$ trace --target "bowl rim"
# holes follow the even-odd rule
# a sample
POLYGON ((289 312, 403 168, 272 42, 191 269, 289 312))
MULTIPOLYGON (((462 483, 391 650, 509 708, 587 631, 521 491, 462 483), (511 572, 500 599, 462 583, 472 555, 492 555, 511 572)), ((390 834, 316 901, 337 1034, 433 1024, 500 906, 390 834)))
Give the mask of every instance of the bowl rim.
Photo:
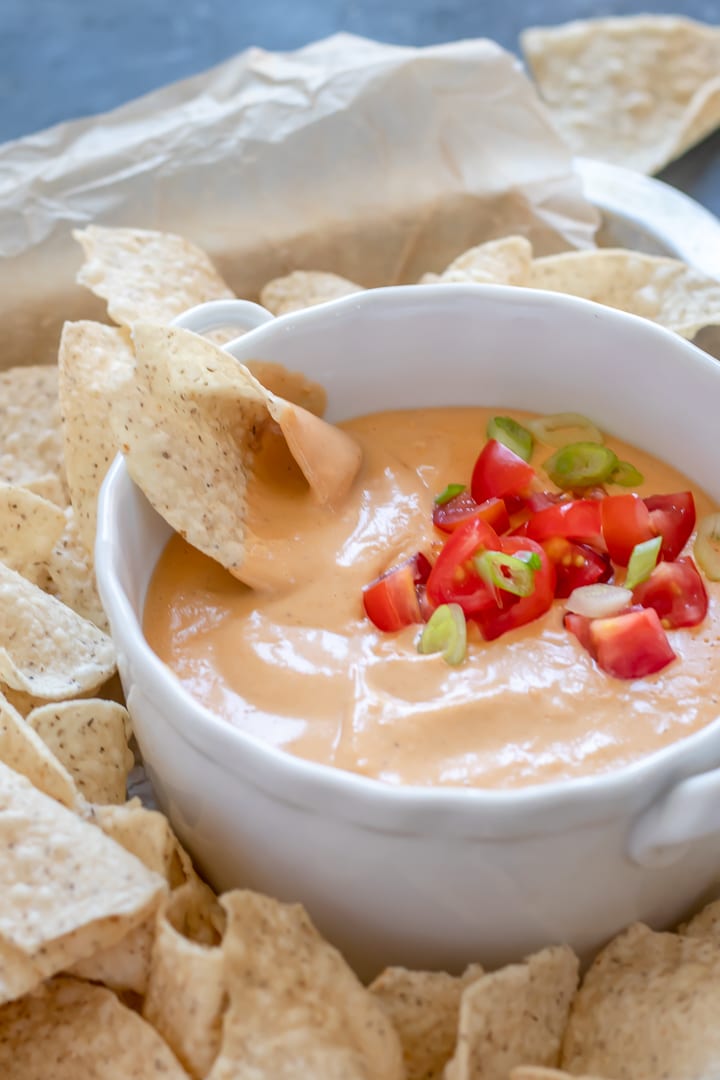
MULTIPOLYGON (((485 812, 493 836, 518 833, 519 825, 526 836, 546 832, 549 824, 565 832, 568 821, 557 812, 574 806, 573 826, 597 821, 600 810, 607 819, 625 814, 628 800, 641 807, 674 781, 720 765, 720 717, 700 729, 630 763, 606 772, 508 789, 456 786, 396 785, 293 755, 232 725, 190 695, 170 668, 154 653, 143 634, 141 622, 115 571, 122 533, 114 527, 122 485, 129 485, 133 498, 147 501, 128 474, 122 454, 118 454, 108 471, 99 495, 97 536, 95 553, 98 588, 109 617, 119 652, 132 653, 132 664, 143 680, 151 680, 154 697, 162 697, 165 717, 181 738, 213 763, 236 775, 245 764, 248 782, 272 792, 274 798, 299 806, 329 798, 326 808, 336 815, 373 828, 391 829, 414 823, 420 811, 426 811, 424 823, 444 832, 445 826, 475 818, 472 836, 478 836, 477 824, 485 812), (283 788, 274 786, 279 773, 283 777, 283 788), (712 746, 717 762, 707 753, 712 746)), ((646 319, 581 298, 545 290, 491 284, 447 283, 422 286, 424 296, 483 293, 507 301, 521 294, 523 303, 542 308, 580 307, 618 324, 629 321, 649 337, 672 341, 679 354, 685 353, 684 362, 704 365, 720 381, 720 364, 706 353, 668 329, 646 319)), ((417 297, 417 285, 371 289, 274 318, 235 340, 260 342, 268 333, 289 332, 301 321, 336 319, 344 310, 388 302, 407 293, 417 297)))

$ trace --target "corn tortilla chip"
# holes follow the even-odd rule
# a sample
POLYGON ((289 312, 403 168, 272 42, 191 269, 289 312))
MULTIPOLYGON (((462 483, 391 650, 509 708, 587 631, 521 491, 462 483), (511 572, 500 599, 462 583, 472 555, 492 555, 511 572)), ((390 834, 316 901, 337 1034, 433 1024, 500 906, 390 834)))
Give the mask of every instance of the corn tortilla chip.
MULTIPOLYGON (((26 779, 0 763, 0 895, 0 944, 17 952, 36 969, 39 978, 50 976, 75 962, 113 944, 154 912, 166 889, 164 880, 107 837, 102 831, 33 787, 26 779)), ((0 986, 0 994, 6 1001, 8 991, 0 986)))
POLYGON ((0 564, 0 683, 38 698, 50 700, 64 700, 96 689, 106 681, 115 670, 115 655, 111 640, 94 625, 75 614, 72 610, 13 571, 0 564))
POLYGON ((553 28, 531 28, 521 34, 521 44, 532 73, 559 131, 574 152, 653 174, 720 125, 720 29, 677 16, 641 15, 635 17, 609 18, 573 22, 553 28))
POLYGON ((261 289, 260 304, 277 316, 299 310, 362 291, 364 289, 355 283, 333 273, 318 271, 296 270, 285 276, 271 280, 261 289))
POLYGON ((0 561, 35 583, 40 583, 44 574, 44 567, 55 544, 65 528, 65 515, 59 506, 21 486, 0 482, 0 561))
POLYGON ((114 406, 113 421, 130 475, 169 524, 195 547, 244 580, 248 580, 248 550, 264 550, 264 544, 250 529, 247 518, 248 482, 261 433, 273 411, 298 454, 307 454, 300 464, 323 498, 337 494, 354 476, 359 464, 359 448, 344 434, 309 413, 272 396, 233 358, 200 336, 184 331, 141 324, 136 327, 137 377, 135 384, 119 392, 114 406), (319 425, 325 440, 317 437, 319 425))
POLYGON ((58 371, 55 365, 10 368, 0 372, 0 482, 30 487, 36 493, 66 506, 67 502, 58 392, 58 371))
POLYGON ((532 246, 526 238, 519 236, 511 236, 486 242, 461 253, 440 275, 426 274, 420 283, 446 282, 465 283, 493 283, 517 285, 524 285, 529 274, 532 258, 532 246))
POLYGON ((578 980, 578 960, 572 950, 564 946, 553 946, 533 955, 522 964, 515 964, 480 978, 465 989, 461 998, 457 1048, 446 1070, 446 1080, 506 1080, 511 1069, 522 1064, 558 1066, 561 1043, 578 980))
POLYGON ((720 901, 715 901, 704 908, 689 921, 681 926, 678 931, 682 935, 695 938, 705 938, 716 941, 720 946, 720 901))
POLYGON ((176 235, 138 229, 92 226, 72 233, 82 247, 86 260, 77 277, 77 281, 108 302, 108 313, 115 322, 128 327, 141 320, 167 323, 186 310, 205 301, 228 298, 235 296, 217 272, 206 253, 185 239, 176 235))
POLYGON ((109 624, 100 599, 96 583, 93 557, 88 552, 79 534, 73 507, 65 509, 65 525, 62 533, 49 555, 45 567, 45 579, 41 584, 45 591, 56 597, 83 618, 93 623, 105 633, 109 633, 109 624))
MULTIPOLYGON (((538 1066, 524 1065, 515 1068, 511 1070, 509 1080, 571 1080, 571 1074, 562 1070, 538 1066)), ((576 1080, 602 1080, 602 1078, 585 1075, 576 1077, 576 1080)))
POLYGON ((202 923, 208 931, 212 930, 212 916, 208 916, 206 896, 194 884, 190 883, 172 893, 165 910, 159 913, 147 990, 143 1006, 143 1015, 161 1035, 193 1078, 203 1078, 212 1066, 220 1049, 222 1016, 226 1002, 223 972, 224 959, 218 936, 202 932, 201 939, 185 932, 188 927, 198 928, 202 923))
POLYGON ((571 1073, 588 1073, 620 1079, 665 1077, 687 1080, 716 1075, 720 1066, 720 1027, 716 1021, 720 1007, 720 952, 715 941, 654 932, 642 924, 635 924, 614 939, 598 956, 588 972, 574 1002, 564 1042, 561 1065, 571 1073))
POLYGON ((76 806, 78 794, 73 778, 40 737, 7 699, 4 695, 0 693, 0 762, 26 777, 37 789, 71 809, 76 806))
POLYGON ((322 385, 309 379, 300 372, 292 371, 281 364, 269 361, 249 360, 246 365, 251 374, 261 383, 266 390, 295 404, 318 416, 323 417, 327 404, 327 393, 322 385))
POLYGON ((484 973, 480 965, 472 965, 459 977, 442 972, 415 971, 402 968, 388 968, 368 987, 382 1004, 401 1041, 407 1080, 439 1080, 455 1048, 461 995, 464 989, 484 973))
MULTIPOLYGON (((197 877, 190 860, 173 834, 168 821, 162 814, 147 810, 135 800, 122 806, 95 806, 88 815, 106 834, 142 861, 147 868, 162 876, 172 890, 188 885, 195 897, 203 897, 207 910, 213 904, 216 918, 222 914, 211 892, 197 877)), ((141 995, 146 994, 157 925, 154 911, 139 926, 135 927, 118 943, 100 950, 73 966, 72 973, 84 978, 102 982, 118 991, 132 991, 141 995)), ((212 940, 219 940, 219 932, 206 930, 204 935, 212 940)), ((196 898, 196 907, 200 909, 200 901, 196 898)))
POLYGON ((720 322, 720 283, 674 259, 641 254, 620 249, 607 249, 598 251, 570 252, 534 260, 527 283, 531 287, 571 294, 648 318, 690 339, 704 326, 720 322))
POLYGON ((98 699, 86 699, 50 704, 33 710, 27 717, 26 723, 35 732, 72 777, 84 798, 93 803, 125 803, 127 777, 134 763, 134 756, 129 748, 130 722, 127 710, 117 703, 98 699))
POLYGON ((0 1075, 5 1080, 156 1080, 186 1080, 187 1075, 160 1036, 136 1012, 122 1004, 112 992, 102 987, 67 977, 58 977, 21 1000, 0 1008, 0 1075))
POLYGON ((59 392, 67 482, 79 534, 86 551, 92 556, 96 530, 97 500, 101 484, 117 450, 110 422, 112 398, 119 386, 132 377, 134 369, 134 355, 128 334, 124 330, 92 322, 77 322, 64 324, 59 349, 59 392))
POLYGON ((237 891, 220 898, 229 918, 223 945, 225 981, 229 999, 222 1026, 221 1048, 207 1080, 247 1080, 264 1075, 279 1080, 317 1076, 327 1080, 401 1080, 404 1074, 400 1043, 378 1000, 364 988, 338 952, 320 937, 302 908, 248 892, 237 891))

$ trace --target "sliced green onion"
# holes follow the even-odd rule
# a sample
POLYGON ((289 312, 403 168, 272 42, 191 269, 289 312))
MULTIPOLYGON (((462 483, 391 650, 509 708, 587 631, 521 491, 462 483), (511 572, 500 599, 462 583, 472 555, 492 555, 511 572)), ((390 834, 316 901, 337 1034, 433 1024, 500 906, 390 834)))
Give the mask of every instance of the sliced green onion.
POLYGON ((603 436, 601 432, 591 421, 581 414, 570 412, 564 412, 541 417, 530 421, 528 426, 536 439, 550 446, 561 447, 569 442, 586 441, 603 444, 603 436))
POLYGON ((478 573, 488 586, 501 589, 519 597, 531 596, 535 588, 535 570, 522 558, 495 551, 486 551, 474 558, 473 562, 478 573))
POLYGON ((534 440, 531 432, 511 417, 503 416, 495 416, 489 422, 487 428, 487 439, 494 439, 502 443, 525 461, 529 462, 532 455, 534 440))
POLYGON ((720 513, 714 513, 701 520, 698 526, 694 547, 694 552, 696 560, 708 578, 714 581, 720 580, 720 513))
POLYGON ((598 443, 582 441, 570 444, 557 451, 544 464, 544 468, 554 483, 566 490, 588 487, 605 482, 611 475, 618 464, 618 459, 612 450, 598 443))
POLYGON ((435 497, 434 502, 437 505, 442 505, 448 502, 466 490, 466 485, 457 483, 452 484, 448 484, 444 491, 435 497))
POLYGON ((630 589, 602 583, 596 583, 590 585, 580 586, 572 591, 566 602, 567 611, 591 618, 597 618, 610 617, 618 614, 632 603, 632 593, 630 589))
POLYGON ((609 478, 609 482, 615 484, 627 487, 636 487, 643 483, 644 477, 642 473, 634 466, 630 462, 619 461, 616 467, 609 478))
POLYGON ((424 628, 417 647, 420 654, 429 654, 441 652, 446 662, 454 666, 458 665, 465 659, 467 648, 467 626, 464 613, 460 605, 452 603, 440 605, 433 613, 424 628))
POLYGON ((541 559, 538 553, 533 551, 517 551, 516 557, 526 563, 529 568, 535 571, 541 569, 542 565, 541 559))
POLYGON ((657 564, 658 559, 662 544, 662 536, 658 536, 635 545, 629 559, 624 587, 631 590, 648 578, 657 564))

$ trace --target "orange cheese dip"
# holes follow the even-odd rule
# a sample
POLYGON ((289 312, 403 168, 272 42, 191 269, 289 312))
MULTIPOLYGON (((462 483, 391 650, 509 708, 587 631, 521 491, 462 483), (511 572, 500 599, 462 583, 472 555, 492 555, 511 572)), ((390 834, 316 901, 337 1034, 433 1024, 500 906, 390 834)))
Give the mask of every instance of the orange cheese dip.
MULTIPOLYGON (((678 659, 650 678, 626 682, 605 675, 562 623, 565 602, 559 601, 540 619, 488 643, 471 636, 466 662, 453 669, 438 655, 419 655, 417 625, 389 635, 378 631, 363 614, 362 588, 389 567, 419 550, 430 553, 437 538, 431 520, 434 497, 451 482, 467 482, 484 441, 488 419, 502 409, 457 408, 378 413, 341 424, 363 447, 363 466, 348 499, 337 509, 317 506, 282 449, 268 444, 257 473, 274 478, 271 496, 253 497, 249 510, 254 530, 268 542, 265 554, 282 586, 267 594, 250 589, 174 535, 155 568, 145 605, 144 629, 149 644, 195 698, 245 732, 301 757, 397 784, 476 786, 506 789, 613 770, 709 724, 720 714, 720 673, 717 665, 719 584, 707 582, 710 604, 707 618, 699 626, 667 633, 678 659)), ((644 475, 641 496, 685 490, 689 482, 674 469, 614 439, 606 443, 644 475)), ((704 494, 695 491, 698 519, 715 509, 704 494)), ((538 470, 553 450, 541 446, 532 462, 538 470)))

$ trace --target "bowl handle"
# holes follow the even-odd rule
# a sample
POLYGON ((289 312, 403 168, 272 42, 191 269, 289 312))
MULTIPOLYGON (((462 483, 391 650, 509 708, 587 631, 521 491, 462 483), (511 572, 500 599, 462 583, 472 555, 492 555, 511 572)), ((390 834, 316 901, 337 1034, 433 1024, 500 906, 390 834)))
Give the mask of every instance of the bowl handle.
POLYGON ((274 319, 272 313, 260 305, 247 300, 231 299, 211 301, 190 308, 172 321, 171 325, 202 334, 221 328, 236 328, 241 331, 249 331, 274 319))
POLYGON ((683 780, 643 812, 633 825, 628 840, 628 854, 632 860, 646 867, 660 867, 670 865, 682 857, 685 847, 695 841, 720 832, 720 768, 683 780))

